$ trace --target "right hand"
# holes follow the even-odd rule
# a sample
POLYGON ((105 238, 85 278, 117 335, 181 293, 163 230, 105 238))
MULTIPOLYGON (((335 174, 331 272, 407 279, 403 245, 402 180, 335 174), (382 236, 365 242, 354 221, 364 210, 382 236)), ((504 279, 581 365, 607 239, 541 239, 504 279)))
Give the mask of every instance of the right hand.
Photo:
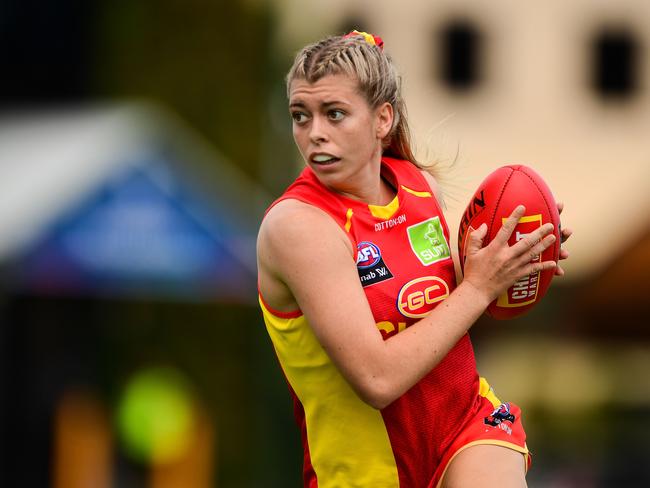
POLYGON ((553 224, 549 223, 543 225, 512 246, 507 245, 510 237, 520 219, 525 213, 524 205, 519 205, 511 214, 493 239, 487 246, 483 247, 483 241, 487 233, 487 225, 483 224, 469 234, 466 255, 464 279, 481 293, 491 302, 511 286, 519 279, 527 275, 549 269, 553 269, 557 266, 556 261, 530 262, 550 246, 556 239, 553 230, 553 224))

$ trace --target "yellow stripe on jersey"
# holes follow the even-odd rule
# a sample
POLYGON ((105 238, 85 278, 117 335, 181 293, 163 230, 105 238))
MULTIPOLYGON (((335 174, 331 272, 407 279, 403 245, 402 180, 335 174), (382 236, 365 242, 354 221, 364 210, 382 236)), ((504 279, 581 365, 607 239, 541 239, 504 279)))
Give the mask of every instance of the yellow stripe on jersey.
POLYGON ((492 388, 484 377, 480 377, 479 388, 479 395, 486 398, 487 400, 491 402, 495 409, 502 403, 498 398, 492 388))
POLYGON ((385 425, 380 412, 360 400, 331 361, 314 335, 304 315, 293 318, 281 318, 272 314, 260 299, 264 320, 280 363, 287 379, 304 408, 309 450, 312 464, 316 474, 319 488, 353 487, 399 488, 398 472, 385 425))
POLYGON ((378 205, 374 205, 368 204, 369 211, 374 217, 384 219, 388 219, 392 217, 399 207, 399 200, 397 194, 391 202, 384 206, 378 205))
POLYGON ((353 215, 353 211, 352 208, 348 208, 346 215, 346 219, 345 228, 346 232, 350 232, 351 224, 352 226, 352 222, 351 220, 353 215))
POLYGON ((403 185, 400 187, 409 193, 415 195, 415 196, 425 198, 430 197, 433 195, 428 191, 419 191, 413 190, 403 185))

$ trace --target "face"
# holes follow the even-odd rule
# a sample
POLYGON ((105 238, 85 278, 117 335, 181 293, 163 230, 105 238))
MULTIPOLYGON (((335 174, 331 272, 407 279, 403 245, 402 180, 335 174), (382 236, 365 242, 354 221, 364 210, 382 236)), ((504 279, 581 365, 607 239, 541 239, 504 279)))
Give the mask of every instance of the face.
POLYGON ((378 180, 383 138, 387 136, 392 124, 392 107, 386 103, 375 109, 371 108, 364 97, 359 91, 356 80, 344 75, 328 75, 312 84, 298 78, 291 83, 289 107, 293 122, 293 131, 294 139, 304 159, 324 184, 336 190, 346 191, 346 186, 364 184, 374 177, 378 180))

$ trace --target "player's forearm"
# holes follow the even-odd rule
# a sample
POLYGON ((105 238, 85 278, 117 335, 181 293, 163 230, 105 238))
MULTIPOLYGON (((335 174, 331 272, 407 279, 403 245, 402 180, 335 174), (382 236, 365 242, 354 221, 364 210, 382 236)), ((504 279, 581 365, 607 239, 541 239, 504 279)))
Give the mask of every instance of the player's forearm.
POLYGON ((381 353, 381 358, 375 363, 381 366, 370 379, 363 392, 362 399, 376 408, 382 408, 391 403, 414 385, 441 361, 463 336, 486 309, 489 302, 487 295, 469 283, 462 283, 426 317, 400 333, 385 341, 381 353))

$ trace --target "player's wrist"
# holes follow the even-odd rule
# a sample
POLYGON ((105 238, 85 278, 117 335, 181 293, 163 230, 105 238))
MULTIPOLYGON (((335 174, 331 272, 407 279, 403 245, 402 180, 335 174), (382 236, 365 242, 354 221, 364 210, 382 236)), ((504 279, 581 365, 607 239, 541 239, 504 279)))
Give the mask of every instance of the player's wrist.
POLYGON ((464 279, 457 288, 457 289, 468 302, 474 304, 483 311, 485 310, 494 298, 491 295, 488 290, 475 284, 470 280, 464 279))

